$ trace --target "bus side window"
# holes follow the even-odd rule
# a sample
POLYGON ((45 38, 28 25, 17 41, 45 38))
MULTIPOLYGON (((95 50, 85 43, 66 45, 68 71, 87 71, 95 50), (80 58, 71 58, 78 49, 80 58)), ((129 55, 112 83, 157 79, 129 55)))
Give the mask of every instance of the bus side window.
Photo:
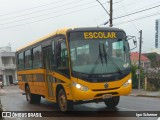
POLYGON ((20 70, 24 69, 24 56, 23 52, 22 52, 18 54, 18 69, 20 70))
POLYGON ((122 56, 122 55, 124 51, 122 51, 123 49, 123 41, 120 41, 112 43, 112 56, 117 57, 117 58, 122 56))
POLYGON ((68 59, 68 53, 66 44, 65 40, 62 40, 58 42, 58 52, 56 57, 57 57, 58 71, 59 71, 64 74, 64 75, 69 76, 69 72, 68 59))
POLYGON ((26 52, 25 50, 25 69, 31 69, 32 67, 32 63, 31 54, 31 50, 27 50, 26 52))
POLYGON ((34 48, 33 49, 33 68, 41 68, 42 66, 42 50, 41 46, 39 46, 34 48))
POLYGON ((53 39, 52 44, 52 49, 51 62, 51 69, 54 70, 55 70, 56 66, 55 63, 56 65, 55 60, 55 41, 53 39))

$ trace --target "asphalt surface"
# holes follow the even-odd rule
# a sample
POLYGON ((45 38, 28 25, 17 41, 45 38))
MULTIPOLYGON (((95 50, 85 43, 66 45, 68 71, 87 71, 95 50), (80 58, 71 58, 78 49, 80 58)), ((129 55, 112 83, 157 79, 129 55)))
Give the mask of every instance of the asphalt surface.
MULTIPOLYGON (((91 103, 79 105, 75 105, 73 111, 76 111, 83 114, 84 112, 89 111, 96 111, 92 113, 94 114, 99 113, 101 112, 105 114, 104 110, 105 111, 113 111, 120 112, 128 114, 126 111, 141 111, 139 112, 146 111, 160 111, 160 98, 139 97, 130 96, 122 96, 119 104, 116 109, 108 109, 103 102, 97 104, 95 103, 91 103)), ((19 87, 17 86, 10 86, 3 89, 0 89, 0 96, 3 107, 6 111, 57 111, 58 109, 56 105, 51 102, 49 102, 44 99, 43 98, 40 104, 29 104, 26 100, 26 99, 25 95, 22 95, 23 92, 17 88, 19 87)), ((101 116, 95 117, 73 117, 73 115, 65 117, 59 112, 58 114, 60 114, 59 117, 54 117, 55 120, 59 120, 68 119, 68 120, 79 119, 90 120, 90 119, 94 120, 101 119, 118 120, 120 119, 125 120, 156 120, 159 118, 157 117, 139 117, 141 118, 135 117, 99 117, 101 116)), ((52 117, 46 117, 44 118, 7 118, 4 120, 38 120, 50 120, 54 118, 52 117)))

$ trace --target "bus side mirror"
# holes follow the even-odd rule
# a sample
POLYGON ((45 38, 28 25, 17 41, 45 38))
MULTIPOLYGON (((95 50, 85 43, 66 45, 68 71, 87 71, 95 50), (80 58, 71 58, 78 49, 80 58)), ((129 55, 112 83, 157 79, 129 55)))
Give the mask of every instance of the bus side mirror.
POLYGON ((137 41, 133 39, 133 42, 136 47, 137 45, 137 41))
MULTIPOLYGON (((130 49, 130 51, 136 48, 137 48, 137 41, 135 36, 127 36, 127 41, 130 42, 128 41, 133 40, 133 44, 134 44, 133 48, 130 49)), ((129 46, 131 46, 131 43, 129 43, 129 46)))

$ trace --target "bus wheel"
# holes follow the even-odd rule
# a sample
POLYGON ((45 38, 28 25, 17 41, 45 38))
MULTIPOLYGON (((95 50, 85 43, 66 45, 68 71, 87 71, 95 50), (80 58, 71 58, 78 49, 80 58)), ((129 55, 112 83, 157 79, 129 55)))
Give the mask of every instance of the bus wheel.
POLYGON ((66 95, 65 91, 63 90, 65 89, 60 89, 58 93, 58 98, 57 96, 58 100, 58 104, 61 112, 62 110, 63 112, 71 110, 73 107, 73 102, 72 101, 68 101, 66 95))
POLYGON ((117 106, 119 102, 120 98, 120 96, 114 96, 114 97, 106 99, 104 102, 108 108, 113 108, 117 106))
POLYGON ((41 96, 36 94, 32 94, 30 91, 30 90, 29 86, 26 86, 26 91, 25 89, 26 93, 26 100, 30 103, 36 103, 36 104, 40 103, 41 100, 41 96))
POLYGON ((26 91, 26 99, 29 103, 31 100, 31 95, 29 86, 26 86, 25 93, 26 91))

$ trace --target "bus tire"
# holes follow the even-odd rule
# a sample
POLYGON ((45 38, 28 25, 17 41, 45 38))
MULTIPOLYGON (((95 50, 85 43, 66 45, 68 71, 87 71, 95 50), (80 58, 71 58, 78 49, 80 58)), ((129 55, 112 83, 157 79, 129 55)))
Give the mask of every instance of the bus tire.
POLYGON ((41 100, 41 96, 36 94, 32 94, 28 85, 27 85, 25 90, 26 94, 26 99, 29 103, 33 104, 37 103, 35 104, 39 104, 41 100))
POLYGON ((67 97, 64 89, 61 88, 58 92, 57 98, 58 102, 57 100, 60 111, 64 112, 69 111, 73 109, 73 102, 68 100, 67 101, 67 97))
POLYGON ((34 102, 32 103, 39 104, 41 100, 41 95, 33 94, 33 98, 34 100, 33 99, 34 102))
POLYGON ((114 96, 114 97, 106 99, 105 101, 104 99, 104 102, 108 108, 114 108, 118 105, 120 98, 120 96, 114 96))

